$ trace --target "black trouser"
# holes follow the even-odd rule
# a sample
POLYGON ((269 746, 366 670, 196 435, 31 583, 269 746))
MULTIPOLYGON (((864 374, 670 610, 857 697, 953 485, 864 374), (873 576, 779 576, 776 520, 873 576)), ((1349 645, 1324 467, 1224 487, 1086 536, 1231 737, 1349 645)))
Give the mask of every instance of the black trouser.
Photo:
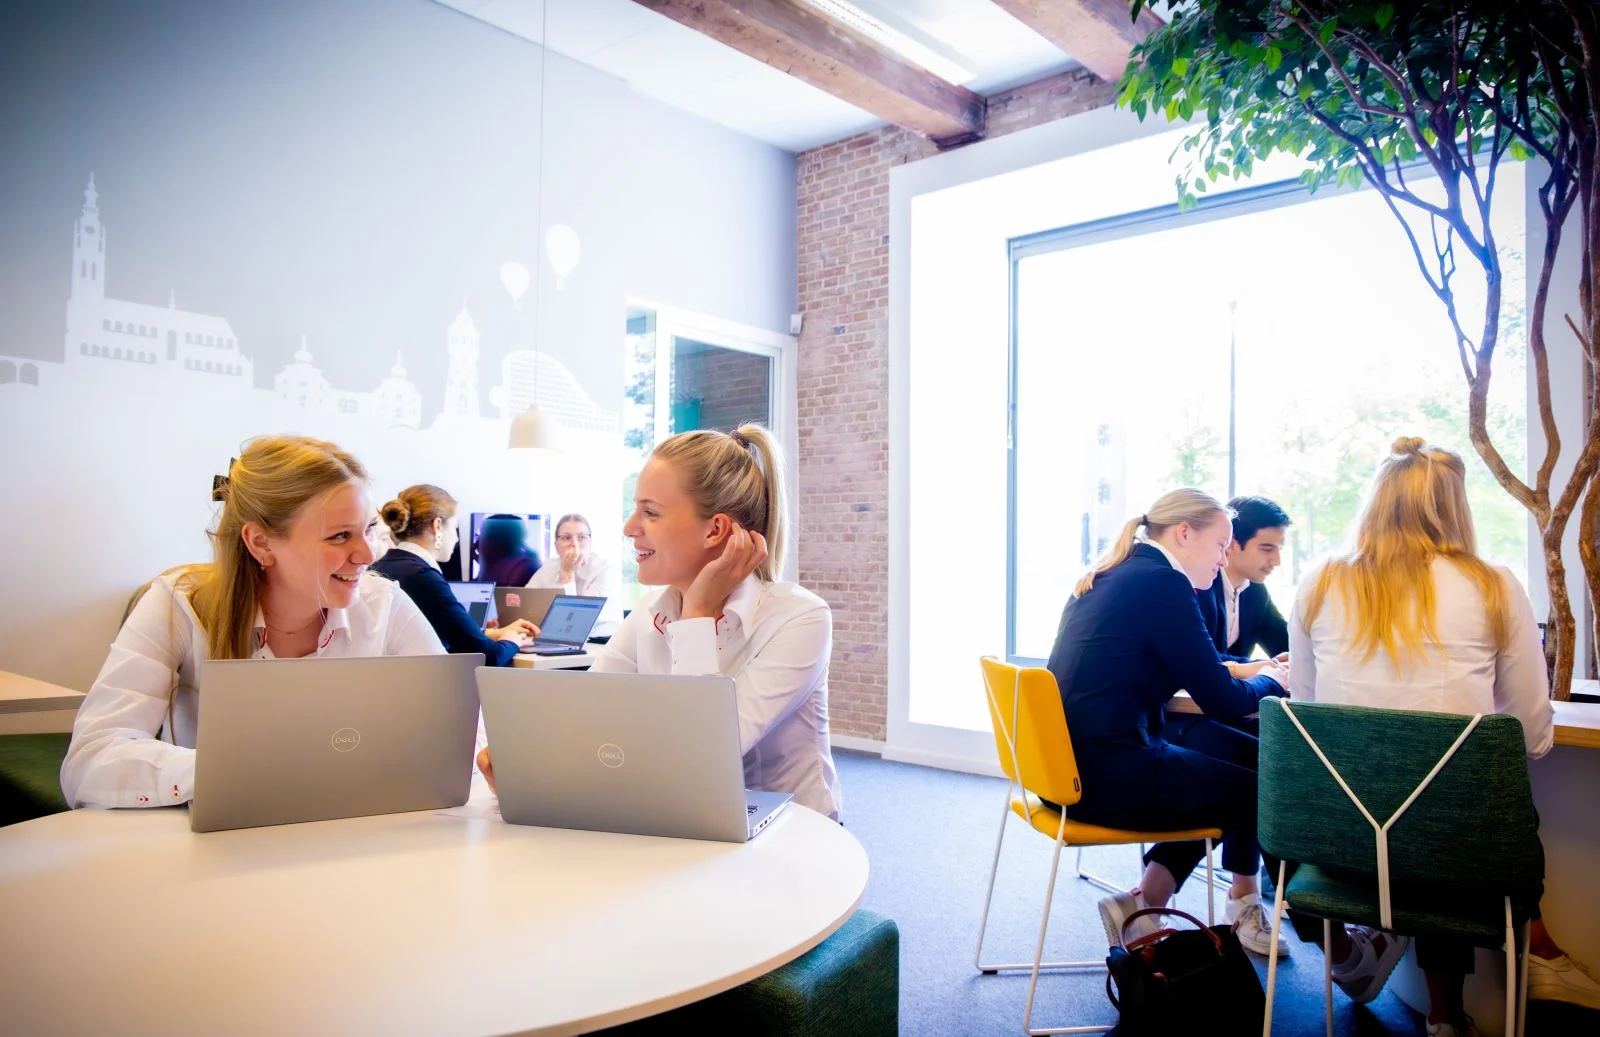
MULTIPOLYGON (((1256 825, 1258 739, 1201 715, 1168 721, 1163 740, 1149 745, 1086 741, 1075 749, 1084 791, 1083 798, 1066 812, 1073 820, 1127 829, 1162 830, 1213 827, 1223 829, 1222 868, 1240 875, 1254 875, 1259 865, 1256 825)), ((1204 841, 1155 843, 1145 854, 1145 864, 1159 863, 1172 874, 1179 888, 1204 857, 1204 841)))

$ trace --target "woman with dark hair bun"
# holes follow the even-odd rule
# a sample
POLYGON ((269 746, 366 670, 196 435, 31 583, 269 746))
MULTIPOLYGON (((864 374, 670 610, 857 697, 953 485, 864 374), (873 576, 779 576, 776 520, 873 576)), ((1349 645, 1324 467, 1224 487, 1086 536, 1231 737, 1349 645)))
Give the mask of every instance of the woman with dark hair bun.
POLYGON ((397 582, 416 604, 451 654, 483 653, 489 665, 508 665, 539 630, 522 619, 497 629, 481 630, 452 592, 438 565, 454 553, 458 540, 457 501, 438 486, 420 484, 409 487, 381 508, 380 515, 397 544, 372 566, 373 570, 397 582))

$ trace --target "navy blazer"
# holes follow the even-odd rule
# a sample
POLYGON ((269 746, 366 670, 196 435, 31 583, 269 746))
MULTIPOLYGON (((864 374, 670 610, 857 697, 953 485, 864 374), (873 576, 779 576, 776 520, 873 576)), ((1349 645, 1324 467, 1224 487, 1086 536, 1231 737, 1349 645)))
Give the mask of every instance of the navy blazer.
POLYGON ((1251 581, 1240 594, 1239 608, 1240 614, 1239 637, 1230 645, 1226 639, 1226 574, 1220 572, 1210 589, 1196 592, 1197 601, 1207 629, 1219 653, 1228 658, 1247 662, 1258 645, 1269 659, 1289 650, 1287 624, 1264 585, 1251 581))
POLYGON ((508 666, 520 651, 513 640, 496 640, 485 636, 452 591, 441 573, 417 555, 398 548, 393 548, 370 566, 372 570, 398 583, 418 607, 439 637, 447 652, 454 654, 483 653, 488 665, 508 666))
POLYGON ((1239 719, 1258 712, 1260 698, 1284 693, 1273 679, 1262 674, 1242 681, 1229 675, 1204 626, 1189 577, 1175 569, 1157 548, 1140 542, 1124 562, 1097 577, 1090 591, 1067 602, 1048 664, 1059 685, 1074 748, 1081 752, 1092 745, 1149 745, 1164 741, 1165 704, 1179 689, 1186 690, 1204 713, 1223 720, 1239 719))

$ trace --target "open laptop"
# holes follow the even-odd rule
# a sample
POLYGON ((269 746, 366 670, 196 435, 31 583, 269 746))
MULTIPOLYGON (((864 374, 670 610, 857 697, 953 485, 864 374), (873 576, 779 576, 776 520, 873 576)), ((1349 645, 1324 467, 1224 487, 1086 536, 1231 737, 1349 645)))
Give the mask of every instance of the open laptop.
POLYGON ((485 667, 476 671, 502 816, 515 824, 744 843, 766 827, 792 799, 788 793, 748 791, 744 786, 734 681, 722 676, 699 677, 533 670, 485 667))
POLYGON ((558 594, 551 603, 540 624, 540 634, 530 643, 521 647, 520 652, 548 656, 582 654, 586 649, 586 642, 599 617, 607 599, 602 596, 586 596, 558 594))
POLYGON ((560 588, 494 587, 493 596, 496 614, 499 624, 506 627, 519 618, 541 627, 550 604, 562 593, 560 588))
POLYGON ((482 654, 364 658, 202 661, 198 672, 204 700, 198 722, 190 829, 201 832, 461 806, 469 798, 479 710, 473 671, 485 662, 482 654))
POLYGON ((475 625, 481 629, 486 625, 487 621, 498 614, 494 609, 495 586, 491 583, 451 582, 449 587, 459 603, 466 609, 475 625))

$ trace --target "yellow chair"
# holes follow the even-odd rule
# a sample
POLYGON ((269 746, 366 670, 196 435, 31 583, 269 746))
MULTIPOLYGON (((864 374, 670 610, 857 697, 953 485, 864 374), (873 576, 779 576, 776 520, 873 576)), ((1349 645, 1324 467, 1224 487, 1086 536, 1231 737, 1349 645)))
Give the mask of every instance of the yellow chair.
POLYGON ((1032 1028, 1031 1019, 1039 973, 1045 969, 1104 969, 1105 961, 1043 962, 1042 957, 1062 848, 1204 839, 1206 846, 1208 920, 1214 923, 1213 842, 1222 837, 1219 828, 1161 832, 1122 830, 1072 821, 1063 812, 1045 806, 1042 799, 1069 806, 1082 800, 1081 782, 1056 681, 1048 669, 1017 667, 987 656, 980 660, 999 759, 1009 782, 974 958, 975 966, 985 975, 1028 969, 1031 975, 1023 1023, 1029 1035, 1096 1033, 1112 1030, 1110 1026, 1032 1028), (987 964, 982 961, 982 950, 1008 816, 1013 813, 1055 843, 1034 958, 1026 963, 987 964))

